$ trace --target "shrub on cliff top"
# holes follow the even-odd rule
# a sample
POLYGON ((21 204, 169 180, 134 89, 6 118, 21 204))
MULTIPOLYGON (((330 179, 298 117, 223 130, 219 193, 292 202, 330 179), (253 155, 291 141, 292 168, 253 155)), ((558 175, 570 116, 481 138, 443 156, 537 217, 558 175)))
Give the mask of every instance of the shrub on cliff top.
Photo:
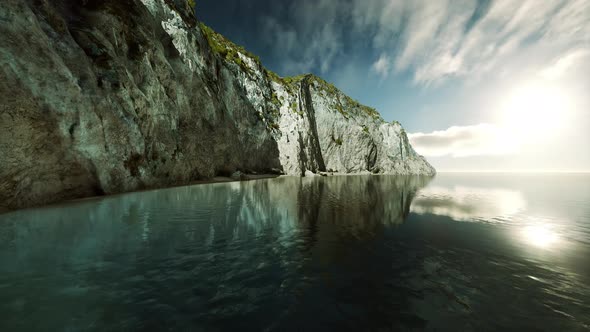
POLYGON ((244 71, 250 74, 254 74, 252 70, 239 56, 238 53, 240 53, 254 61, 260 68, 260 61, 259 57, 249 52, 242 47, 233 43, 220 34, 216 32, 205 24, 201 22, 199 24, 212 51, 218 54, 227 61, 235 63, 244 71))
POLYGON ((194 12, 196 5, 196 0, 188 0, 187 2, 190 7, 194 12))

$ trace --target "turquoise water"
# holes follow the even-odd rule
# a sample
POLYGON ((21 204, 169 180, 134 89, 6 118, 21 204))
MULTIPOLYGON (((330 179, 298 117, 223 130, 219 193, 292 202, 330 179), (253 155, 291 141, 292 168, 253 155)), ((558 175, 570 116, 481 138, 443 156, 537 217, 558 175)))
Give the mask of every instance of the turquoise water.
POLYGON ((320 178, 280 178, 246 182, 220 183, 119 195, 0 215, 0 331, 357 331, 422 330, 479 331, 494 330, 585 331, 590 329, 590 174, 439 174, 435 178, 380 176, 351 176, 320 178))

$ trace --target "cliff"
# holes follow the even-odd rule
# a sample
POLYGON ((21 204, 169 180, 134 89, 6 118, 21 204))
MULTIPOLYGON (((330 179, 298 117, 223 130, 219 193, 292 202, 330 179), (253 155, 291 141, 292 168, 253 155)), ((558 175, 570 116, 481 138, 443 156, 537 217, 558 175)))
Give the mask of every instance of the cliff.
POLYGON ((0 210, 19 208, 74 198, 183 184, 217 175, 228 175, 237 170, 248 172, 278 172, 294 175, 330 170, 346 173, 434 174, 434 169, 413 150, 400 123, 386 123, 375 110, 361 105, 318 77, 308 75, 283 79, 263 68, 258 59, 197 21, 188 2, 181 0, 90 0, 78 1, 56 0, 3 0, 0 6, 0 210))

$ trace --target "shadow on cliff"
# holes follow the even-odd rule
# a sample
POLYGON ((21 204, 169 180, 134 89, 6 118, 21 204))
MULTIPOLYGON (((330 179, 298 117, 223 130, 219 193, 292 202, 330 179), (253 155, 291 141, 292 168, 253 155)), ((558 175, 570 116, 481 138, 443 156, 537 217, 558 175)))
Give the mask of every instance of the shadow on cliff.
MULTIPOLYGON (((178 43, 161 25, 168 17, 156 17, 138 0, 87 0, 83 1, 7 0, 3 5, 7 24, 0 25, 1 40, 0 71, 0 210, 28 207, 76 198, 185 184, 238 170, 261 172, 281 168, 277 143, 261 120, 235 75, 222 64, 222 59, 211 51, 206 39, 198 30, 187 36, 187 43, 207 65, 198 67, 180 54, 178 43)), ((185 1, 166 0, 168 7, 180 15, 189 27, 197 24, 185 1)))

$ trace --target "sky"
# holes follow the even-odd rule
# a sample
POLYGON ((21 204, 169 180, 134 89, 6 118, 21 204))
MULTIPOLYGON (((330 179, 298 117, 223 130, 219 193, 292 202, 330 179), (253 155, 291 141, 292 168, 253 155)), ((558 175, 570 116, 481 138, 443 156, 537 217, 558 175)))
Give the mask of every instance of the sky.
POLYGON ((585 0, 326 0, 199 0, 196 7, 197 18, 261 58, 263 65, 282 76, 313 73, 333 83, 344 92, 364 104, 376 108, 387 121, 399 120, 405 128, 416 151, 425 156, 438 171, 590 171, 590 1, 585 0))

